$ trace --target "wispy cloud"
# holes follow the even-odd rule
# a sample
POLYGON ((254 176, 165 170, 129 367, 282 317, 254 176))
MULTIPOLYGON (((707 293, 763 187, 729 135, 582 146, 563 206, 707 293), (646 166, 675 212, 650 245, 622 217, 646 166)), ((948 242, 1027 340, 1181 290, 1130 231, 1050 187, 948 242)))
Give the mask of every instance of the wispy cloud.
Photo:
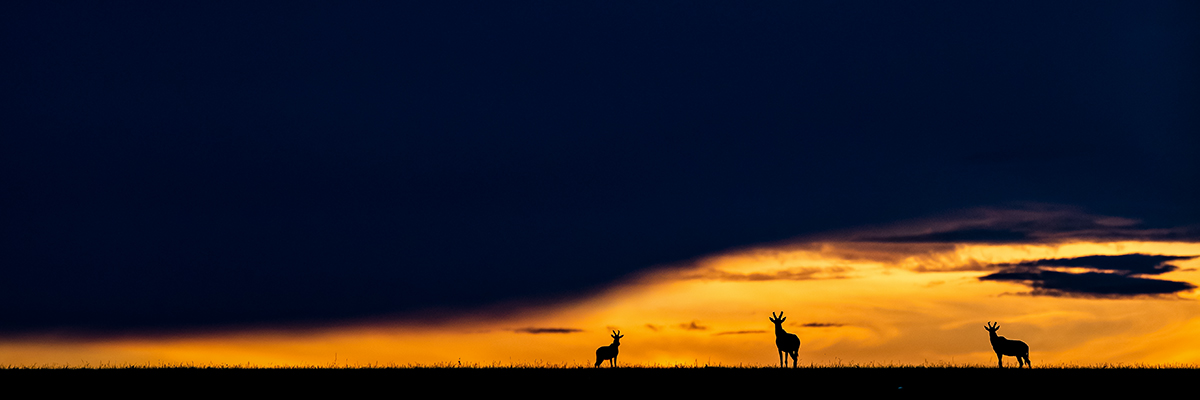
POLYGON ((758 334, 765 333, 768 331, 762 330, 742 330, 738 331, 727 331, 715 333, 714 336, 729 335, 754 334, 758 334))
POLYGON ((708 327, 697 324, 697 321, 692 321, 689 323, 683 323, 679 324, 679 327, 686 330, 707 330, 708 327))
POLYGON ((1091 214, 1074 207, 1043 204, 1027 204, 1019 207, 1007 208, 977 208, 944 215, 936 218, 913 221, 865 230, 858 230, 836 234, 841 240, 894 243, 1035 243, 1059 242, 1069 240, 1131 240, 1200 242, 1200 227, 1151 228, 1142 226, 1141 220, 1091 214))
POLYGON ((584 331, 582 329, 568 328, 546 328, 529 327, 525 328, 520 328, 512 330, 517 333, 538 334, 566 334, 582 332, 584 331))
POLYGON ((798 326, 805 327, 815 328, 836 327, 841 327, 845 324, 837 323, 819 323, 816 322, 812 323, 805 323, 798 326))
POLYGON ((824 279, 841 279, 846 277, 844 274, 853 270, 847 267, 831 267, 827 268, 813 267, 798 267, 770 272, 758 272, 746 273, 734 272, 713 268, 706 268, 690 271, 680 274, 679 278, 684 279, 716 280, 723 281, 746 281, 750 282, 763 281, 775 281, 779 280, 794 281, 824 279))

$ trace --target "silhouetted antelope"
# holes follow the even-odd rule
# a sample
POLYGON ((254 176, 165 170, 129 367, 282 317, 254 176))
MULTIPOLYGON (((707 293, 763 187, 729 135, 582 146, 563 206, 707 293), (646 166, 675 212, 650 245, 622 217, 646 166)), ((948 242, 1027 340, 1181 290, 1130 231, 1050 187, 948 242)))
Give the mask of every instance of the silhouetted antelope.
POLYGON ((999 367, 1003 368, 1002 356, 1013 356, 1017 358, 1020 367, 1027 365, 1031 368, 1032 366, 1028 356, 1029 348, 1027 344, 1019 340, 1010 340, 996 334, 996 332, 1000 327, 998 323, 993 324, 990 320, 985 328, 990 334, 990 341, 995 352, 998 358, 999 367))
POLYGON ((620 331, 614 331, 611 336, 613 339, 613 343, 607 346, 599 347, 596 351, 596 356, 597 360, 594 367, 599 367, 605 359, 610 361, 610 367, 615 367, 615 363, 618 353, 618 347, 620 346, 619 339, 625 337, 618 332, 620 331))
POLYGON ((793 368, 796 367, 798 356, 798 350, 801 344, 800 339, 796 335, 788 333, 783 329, 782 324, 786 319, 781 311, 776 318, 774 311, 770 320, 775 325, 776 343, 780 358, 781 363, 781 367, 786 367, 786 359, 784 354, 789 355, 793 361, 793 368))

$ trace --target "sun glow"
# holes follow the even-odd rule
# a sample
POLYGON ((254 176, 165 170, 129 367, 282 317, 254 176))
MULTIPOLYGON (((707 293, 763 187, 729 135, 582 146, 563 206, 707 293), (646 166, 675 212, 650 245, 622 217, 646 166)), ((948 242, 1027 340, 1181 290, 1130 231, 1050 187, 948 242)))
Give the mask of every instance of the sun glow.
MULTIPOLYGON (((508 318, 479 318, 481 311, 431 323, 405 319, 293 331, 247 331, 165 338, 81 340, 48 337, 0 339, 0 365, 205 364, 250 364, 260 366, 319 365, 408 365, 464 362, 471 365, 546 364, 592 365, 596 347, 610 344, 609 331, 619 330, 623 333, 618 364, 767 365, 778 363, 772 324, 767 320, 773 311, 786 313, 785 329, 801 337, 801 364, 950 362, 992 365, 995 361, 983 325, 990 320, 1001 323, 999 334, 1029 343, 1033 365, 1064 363, 1200 363, 1200 305, 1193 290, 1168 295, 1109 298, 1031 295, 1030 287, 1020 282, 979 279, 999 270, 995 265, 1090 256, 1134 254, 1200 256, 1200 244, 1176 242, 1075 242, 1056 244, 948 244, 844 242, 809 243, 744 249, 640 274, 597 295, 564 303, 530 306, 508 318)), ((1200 285, 1200 257, 1170 262, 1178 268, 1155 278, 1200 285)))

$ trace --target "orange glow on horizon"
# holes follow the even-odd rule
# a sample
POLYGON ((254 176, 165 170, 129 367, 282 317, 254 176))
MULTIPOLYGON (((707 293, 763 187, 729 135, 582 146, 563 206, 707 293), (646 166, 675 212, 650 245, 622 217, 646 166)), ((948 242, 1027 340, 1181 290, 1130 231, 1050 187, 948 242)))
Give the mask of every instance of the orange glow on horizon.
MULTIPOLYGON (((801 338, 800 363, 902 363, 945 362, 995 365, 984 324, 989 320, 1001 322, 999 334, 1029 343, 1034 366, 1064 363, 1200 363, 1200 304, 1194 291, 1171 298, 1097 299, 1022 295, 1030 289, 1019 284, 977 279, 995 271, 987 265, 1041 259, 1137 253, 1188 256, 1200 255, 1200 243, 1126 241, 1049 244, 951 244, 819 243, 746 249, 702 258, 690 264, 657 269, 631 278, 597 295, 568 302, 528 307, 509 318, 474 319, 470 316, 428 324, 399 320, 299 331, 249 331, 158 339, 75 340, 46 338, 0 340, 0 365, 207 364, 249 364, 259 366, 337 365, 405 365, 451 363, 493 365, 545 363, 591 366, 596 348, 610 343, 609 330, 622 330, 619 364, 772 365, 778 363, 770 314, 782 310, 788 319, 784 327, 801 338), (560 328, 568 333, 528 333, 524 328, 560 328)), ((1179 269, 1159 276, 1200 286, 1200 258, 1173 262, 1179 269)))

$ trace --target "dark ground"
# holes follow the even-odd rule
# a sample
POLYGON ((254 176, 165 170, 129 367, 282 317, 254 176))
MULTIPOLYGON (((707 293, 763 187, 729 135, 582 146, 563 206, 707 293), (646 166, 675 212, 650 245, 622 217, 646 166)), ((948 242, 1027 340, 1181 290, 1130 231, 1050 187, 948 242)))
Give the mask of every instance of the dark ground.
POLYGON ((8 393, 28 393, 93 395, 103 393, 139 396, 175 396, 180 394, 258 396, 300 395, 305 396, 384 396, 457 397, 465 395, 499 396, 504 395, 570 397, 598 395, 612 398, 653 396, 760 397, 766 395, 792 397, 886 392, 978 397, 1055 395, 1176 394, 1195 386, 1200 377, 1200 369, 1063 369, 915 368, 803 368, 799 369, 715 368, 539 369, 509 368, 349 369, 152 369, 0 370, 0 382, 8 393))

